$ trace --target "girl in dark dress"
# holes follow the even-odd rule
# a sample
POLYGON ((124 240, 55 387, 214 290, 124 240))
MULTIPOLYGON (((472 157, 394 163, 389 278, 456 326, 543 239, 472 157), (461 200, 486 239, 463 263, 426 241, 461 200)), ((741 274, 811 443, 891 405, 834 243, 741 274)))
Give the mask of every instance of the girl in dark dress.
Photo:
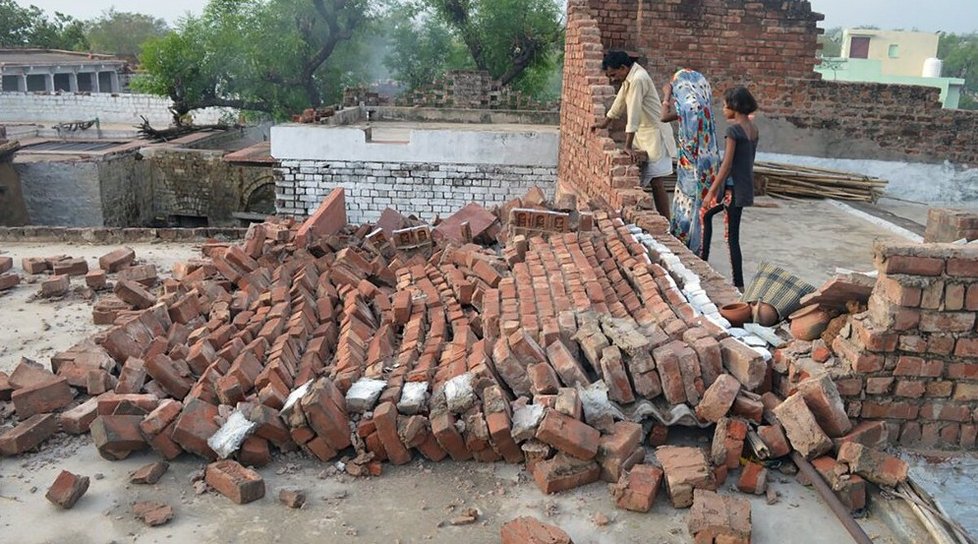
POLYGON ((725 212, 726 239, 729 247, 734 285, 743 292, 744 285, 740 239, 740 226, 744 207, 752 206, 754 200, 753 169, 759 133, 750 116, 758 108, 756 100, 744 86, 728 89, 724 98, 724 114, 730 125, 726 132, 726 141, 724 157, 718 172, 703 201, 705 211, 703 223, 703 238, 700 254, 701 258, 708 261, 712 232, 712 218, 721 212, 725 212))

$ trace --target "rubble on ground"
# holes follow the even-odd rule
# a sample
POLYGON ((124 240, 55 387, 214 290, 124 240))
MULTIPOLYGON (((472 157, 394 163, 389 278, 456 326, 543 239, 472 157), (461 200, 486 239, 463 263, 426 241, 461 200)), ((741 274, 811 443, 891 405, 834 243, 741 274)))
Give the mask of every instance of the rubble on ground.
MULTIPOLYGON (((28 274, 54 274, 41 282, 41 296, 60 296, 78 276, 99 293, 92 318, 107 329, 51 358, 50 369, 24 359, 9 377, 0 373, 0 401, 12 400, 19 423, 0 436, 0 454, 17 455, 41 446, 59 427, 74 434, 90 432, 101 457, 115 461, 149 448, 168 461, 187 452, 208 460, 205 483, 240 505, 264 497, 266 485, 257 471, 278 452, 301 451, 324 462, 339 460, 352 476, 380 475, 384 463, 405 464, 414 459, 523 463, 543 493, 556 493, 600 480, 612 483, 610 497, 621 508, 647 513, 662 484, 675 508, 691 508, 690 530, 718 541, 750 541, 749 504, 713 493, 746 456, 752 458, 736 482, 744 493, 764 495, 768 478, 763 462, 797 451, 824 468, 828 452, 840 451, 828 472, 838 476, 837 492, 851 494, 857 477, 890 486, 907 476, 871 444, 852 444, 848 415, 831 378, 786 376, 794 386, 785 402, 773 393, 779 362, 756 335, 733 333, 698 278, 668 246, 607 212, 577 212, 570 203, 551 209, 537 192, 492 211, 473 204, 433 226, 388 210, 378 225, 348 226, 341 188, 303 225, 277 217, 251 227, 242 243, 204 243, 202 258, 178 264, 166 279, 151 265, 139 264, 133 251, 124 247, 99 258, 100 271, 89 270, 86 261, 64 257, 23 260, 28 274), (716 426, 711 448, 667 446, 669 424, 716 426), (750 445, 752 435, 770 458, 758 458, 750 445)), ((568 542, 567 536, 521 518, 503 528, 503 542, 568 542)), ((166 505, 145 505, 135 514, 153 525, 173 517, 166 505)), ((134 472, 133 483, 155 483, 166 469, 164 462, 134 472)), ((281 490, 280 501, 296 509, 305 499, 299 491, 281 490)))

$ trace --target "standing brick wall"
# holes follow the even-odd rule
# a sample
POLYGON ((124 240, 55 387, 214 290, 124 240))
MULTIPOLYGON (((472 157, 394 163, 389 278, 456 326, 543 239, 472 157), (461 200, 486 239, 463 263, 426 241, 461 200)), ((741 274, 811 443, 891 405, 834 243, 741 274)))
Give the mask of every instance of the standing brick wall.
POLYGON ((303 218, 312 214, 333 189, 342 186, 346 193, 348 220, 353 224, 376 222, 388 206, 404 213, 415 213, 428 221, 439 215, 446 217, 472 201, 487 206, 498 205, 522 196, 532 187, 541 187, 552 197, 556 179, 556 168, 509 165, 472 165, 445 163, 404 163, 348 161, 282 160, 276 171, 276 208, 278 214, 303 218))
MULTIPOLYGON (((560 119, 561 128, 558 165, 558 192, 577 194, 581 200, 618 209, 637 204, 646 196, 639 188, 638 170, 619 149, 606 130, 591 132, 591 125, 606 114, 606 109, 614 98, 615 91, 601 71, 601 63, 605 48, 598 19, 584 0, 569 0, 560 119)), ((607 20, 615 10, 595 10, 607 20)))
MULTIPOLYGON (((795 127, 797 137, 824 137, 846 143, 835 149, 860 153, 867 149, 881 158, 927 162, 949 161, 964 165, 978 165, 978 144, 972 136, 978 131, 978 112, 941 109, 937 89, 887 84, 827 82, 814 69, 817 59, 820 14, 813 13, 807 0, 617 0, 603 3, 596 0, 569 0, 563 95, 561 103, 561 154, 560 189, 616 208, 641 202, 641 194, 634 191, 638 175, 612 150, 613 141, 602 135, 588 135, 587 128, 602 115, 613 99, 613 90, 599 69, 603 51, 617 47, 638 53, 658 86, 663 85, 678 67, 689 67, 703 72, 710 80, 718 101, 725 89, 737 84, 748 84, 761 104, 760 119, 795 127)), ((780 151, 777 140, 764 140, 761 145, 771 151, 780 151)))
POLYGON ((976 319, 978 308, 978 247, 943 244, 902 244, 878 243, 875 250, 879 277, 866 312, 855 316, 833 343, 833 349, 843 364, 843 372, 835 380, 851 417, 886 421, 891 441, 914 446, 974 449, 978 433, 978 333, 976 319))

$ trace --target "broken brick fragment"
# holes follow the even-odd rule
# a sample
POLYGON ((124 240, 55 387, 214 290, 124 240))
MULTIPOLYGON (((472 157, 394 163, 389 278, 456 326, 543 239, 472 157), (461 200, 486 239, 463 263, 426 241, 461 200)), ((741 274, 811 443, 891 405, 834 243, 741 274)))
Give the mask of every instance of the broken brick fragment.
POLYGON ((520 517, 505 523, 501 529, 501 544, 574 544, 566 532, 552 525, 545 524, 532 517, 520 517))
POLYGON ((232 460, 223 460, 209 464, 205 471, 205 480, 208 485, 237 504, 246 504, 262 498, 265 494, 265 485, 262 477, 255 471, 245 468, 237 462, 232 460))
POLYGON ((859 475, 872 482, 882 486, 893 487, 907 480, 909 467, 906 462, 896 457, 854 442, 847 442, 840 446, 837 461, 847 465, 850 471, 859 475))
POLYGON ((73 508, 79 499, 87 492, 89 485, 89 478, 85 476, 79 476, 63 469, 45 495, 48 500, 53 503, 64 509, 69 509, 73 508))
POLYGON ((640 464, 633 467, 626 475, 622 475, 621 479, 613 489, 613 495, 619 508, 639 512, 648 512, 651 508, 657 495, 663 476, 663 471, 651 465, 640 464))
POLYGON ((679 508, 688 508, 693 504, 694 496, 694 490, 714 490, 716 486, 714 475, 702 449, 689 447, 663 446, 656 449, 656 456, 662 466, 665 476, 666 487, 674 507, 679 508))
POLYGON ((735 497, 722 496, 710 490, 697 489, 687 520, 688 529, 695 542, 701 543, 751 544, 751 511, 750 502, 746 499, 735 497))
POLYGON ((154 484, 165 474, 169 467, 168 462, 156 462, 141 467, 130 474, 129 481, 134 484, 143 484, 150 485, 154 484))
POLYGON ((168 523, 174 516, 174 512, 171 506, 157 501, 141 501, 133 504, 133 513, 136 518, 142 521, 148 526, 155 527, 168 523))

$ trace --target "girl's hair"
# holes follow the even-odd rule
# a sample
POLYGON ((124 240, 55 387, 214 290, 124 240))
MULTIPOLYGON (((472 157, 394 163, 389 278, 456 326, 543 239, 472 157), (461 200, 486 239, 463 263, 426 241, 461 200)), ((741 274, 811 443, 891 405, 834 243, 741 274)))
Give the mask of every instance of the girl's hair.
POLYGON ((747 115, 753 113, 759 108, 756 100, 747 88, 743 86, 738 86, 727 90, 724 96, 725 104, 732 110, 739 113, 747 115))

